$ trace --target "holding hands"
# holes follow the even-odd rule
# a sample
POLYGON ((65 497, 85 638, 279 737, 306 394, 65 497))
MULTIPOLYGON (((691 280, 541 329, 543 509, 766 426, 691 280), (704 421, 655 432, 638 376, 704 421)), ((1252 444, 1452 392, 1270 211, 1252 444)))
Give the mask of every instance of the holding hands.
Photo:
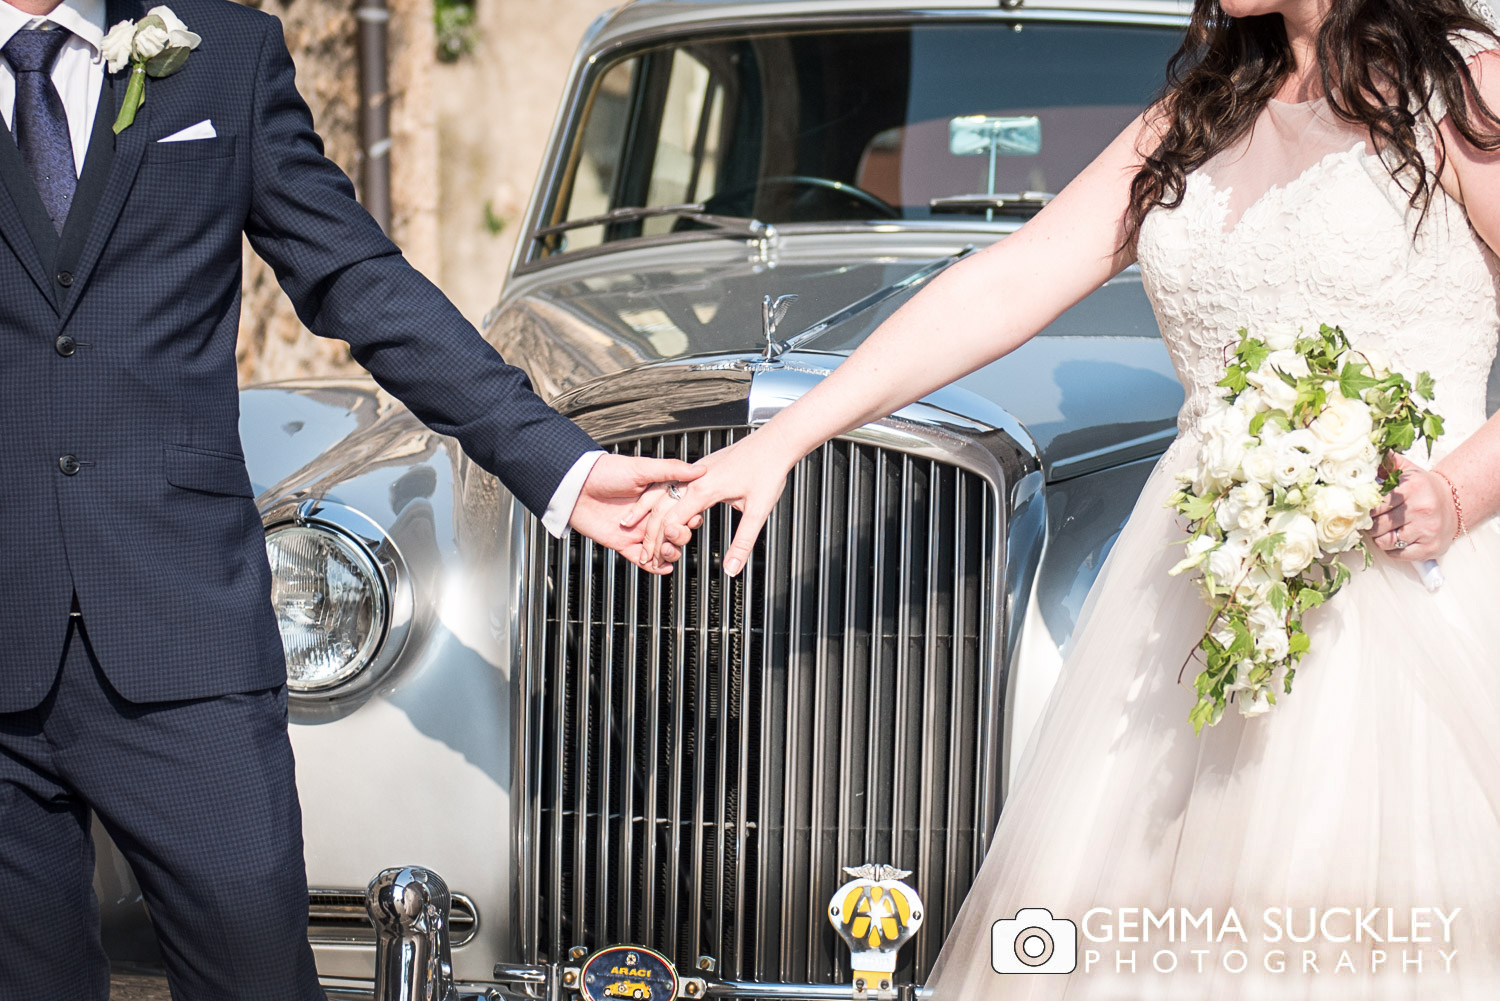
MULTIPOLYGON (((648 507, 667 497, 667 484, 690 482, 700 477, 705 470, 679 460, 606 454, 599 457, 586 480, 569 520, 571 528, 613 550, 643 569, 656 574, 667 574, 681 554, 678 545, 658 543, 648 551, 643 545, 644 532, 637 525, 643 518, 635 517, 635 524, 627 524, 628 513, 644 505, 648 507)), ((685 543, 690 532, 672 537, 685 543)))
POLYGON ((799 457, 777 443, 775 436, 758 431, 728 447, 703 457, 692 468, 692 477, 677 477, 681 485, 671 492, 664 489, 645 492, 620 521, 620 531, 641 534, 644 557, 655 564, 676 559, 682 547, 701 524, 704 511, 723 501, 742 514, 730 547, 724 555, 723 569, 731 577, 738 575, 749 560, 757 538, 783 490, 786 478, 799 457))

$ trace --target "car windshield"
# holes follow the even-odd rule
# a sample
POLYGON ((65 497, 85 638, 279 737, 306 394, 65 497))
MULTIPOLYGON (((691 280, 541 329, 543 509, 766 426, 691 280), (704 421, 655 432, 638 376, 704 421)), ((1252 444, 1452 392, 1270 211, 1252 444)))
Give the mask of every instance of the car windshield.
POLYGON ((968 218, 1025 217, 1070 180, 1146 105, 1163 83, 1165 63, 1182 39, 1176 28, 1015 20, 765 32, 685 39, 626 54, 596 71, 542 231, 535 234, 534 253, 543 256, 619 240, 705 227, 690 211, 721 217, 748 217, 775 224, 968 218), (674 206, 684 210, 647 213, 620 210, 674 206), (584 221, 615 211, 611 221, 584 221))

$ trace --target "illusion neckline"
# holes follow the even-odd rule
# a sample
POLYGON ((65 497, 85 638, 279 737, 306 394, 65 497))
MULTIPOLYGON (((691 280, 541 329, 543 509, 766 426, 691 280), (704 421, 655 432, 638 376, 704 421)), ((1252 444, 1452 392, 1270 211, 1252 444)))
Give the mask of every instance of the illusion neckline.
POLYGON ((1213 232, 1226 241, 1236 236, 1247 219, 1259 211, 1264 211, 1262 206, 1273 197, 1285 197, 1287 192, 1308 183, 1319 171, 1330 168, 1334 162, 1347 158, 1357 163, 1368 154, 1368 142, 1361 140, 1348 149, 1331 151, 1293 177, 1282 183, 1272 185, 1246 205, 1237 218, 1226 226, 1228 211, 1228 199, 1232 193, 1233 186, 1219 188, 1210 173, 1200 170, 1193 172, 1215 200, 1219 211, 1219 217, 1213 232))
POLYGON ((1328 100, 1326 95, 1321 95, 1306 101, 1294 102, 1285 101, 1275 98, 1268 98, 1268 103, 1290 108, 1309 108, 1314 105, 1324 103, 1328 100))

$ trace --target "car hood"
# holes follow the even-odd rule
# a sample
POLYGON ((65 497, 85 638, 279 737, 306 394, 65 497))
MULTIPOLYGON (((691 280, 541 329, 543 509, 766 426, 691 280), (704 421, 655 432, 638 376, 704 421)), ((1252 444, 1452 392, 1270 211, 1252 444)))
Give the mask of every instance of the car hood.
MULTIPOLYGON (((786 238, 775 257, 760 260, 739 241, 711 240, 617 252, 556 264, 513 278, 501 303, 487 320, 486 332, 509 359, 527 370, 542 396, 555 401, 589 386, 594 397, 607 388, 597 384, 621 373, 717 358, 753 355, 766 350, 762 319, 763 298, 795 295, 775 332, 777 341, 793 341, 800 359, 832 369, 917 290, 905 284, 964 250, 967 240, 950 233, 925 235, 871 234, 786 238)), ((1006 409, 1033 437, 1048 477, 1057 479, 1161 451, 1173 435, 1182 394, 1137 273, 1131 268, 1085 299, 1017 351, 961 379, 957 385, 1006 409)), ((981 300, 971 307, 1003 315, 1004 302, 981 300)), ((936 337, 931 349, 944 350, 936 337)))

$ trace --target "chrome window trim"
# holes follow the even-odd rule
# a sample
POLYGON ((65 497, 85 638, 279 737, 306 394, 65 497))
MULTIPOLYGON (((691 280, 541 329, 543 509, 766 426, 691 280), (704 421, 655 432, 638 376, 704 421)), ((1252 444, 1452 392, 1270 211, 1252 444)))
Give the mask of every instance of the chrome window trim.
POLYGON ((376 521, 354 508, 335 501, 293 498, 277 503, 262 513, 263 530, 269 532, 288 526, 314 527, 333 532, 349 542, 374 565, 387 607, 383 633, 366 666, 347 681, 320 690, 288 692, 292 714, 300 720, 322 719, 342 714, 371 696, 400 660, 410 634, 413 617, 414 595, 410 571, 400 549, 376 521))
MULTIPOLYGON (((637 29, 610 35, 608 24, 586 54, 579 53, 570 75, 571 85, 561 102, 521 234, 512 255, 510 275, 523 275, 559 263, 628 248, 726 238, 721 235, 696 231, 616 241, 577 251, 543 256, 538 253, 537 231, 544 226, 543 219, 558 194, 560 174, 546 167, 559 161, 564 150, 574 141, 589 90, 608 67, 637 47, 674 44, 728 32, 779 27, 796 30, 845 26, 859 28, 913 24, 1013 22, 1049 22, 1119 26, 1186 28, 1190 18, 1182 14, 1098 10, 1009 8, 989 10, 963 9, 946 10, 916 9, 901 11, 820 11, 694 20, 681 30, 637 29)), ((820 226, 813 224, 776 224, 783 233, 790 226, 820 226)))

